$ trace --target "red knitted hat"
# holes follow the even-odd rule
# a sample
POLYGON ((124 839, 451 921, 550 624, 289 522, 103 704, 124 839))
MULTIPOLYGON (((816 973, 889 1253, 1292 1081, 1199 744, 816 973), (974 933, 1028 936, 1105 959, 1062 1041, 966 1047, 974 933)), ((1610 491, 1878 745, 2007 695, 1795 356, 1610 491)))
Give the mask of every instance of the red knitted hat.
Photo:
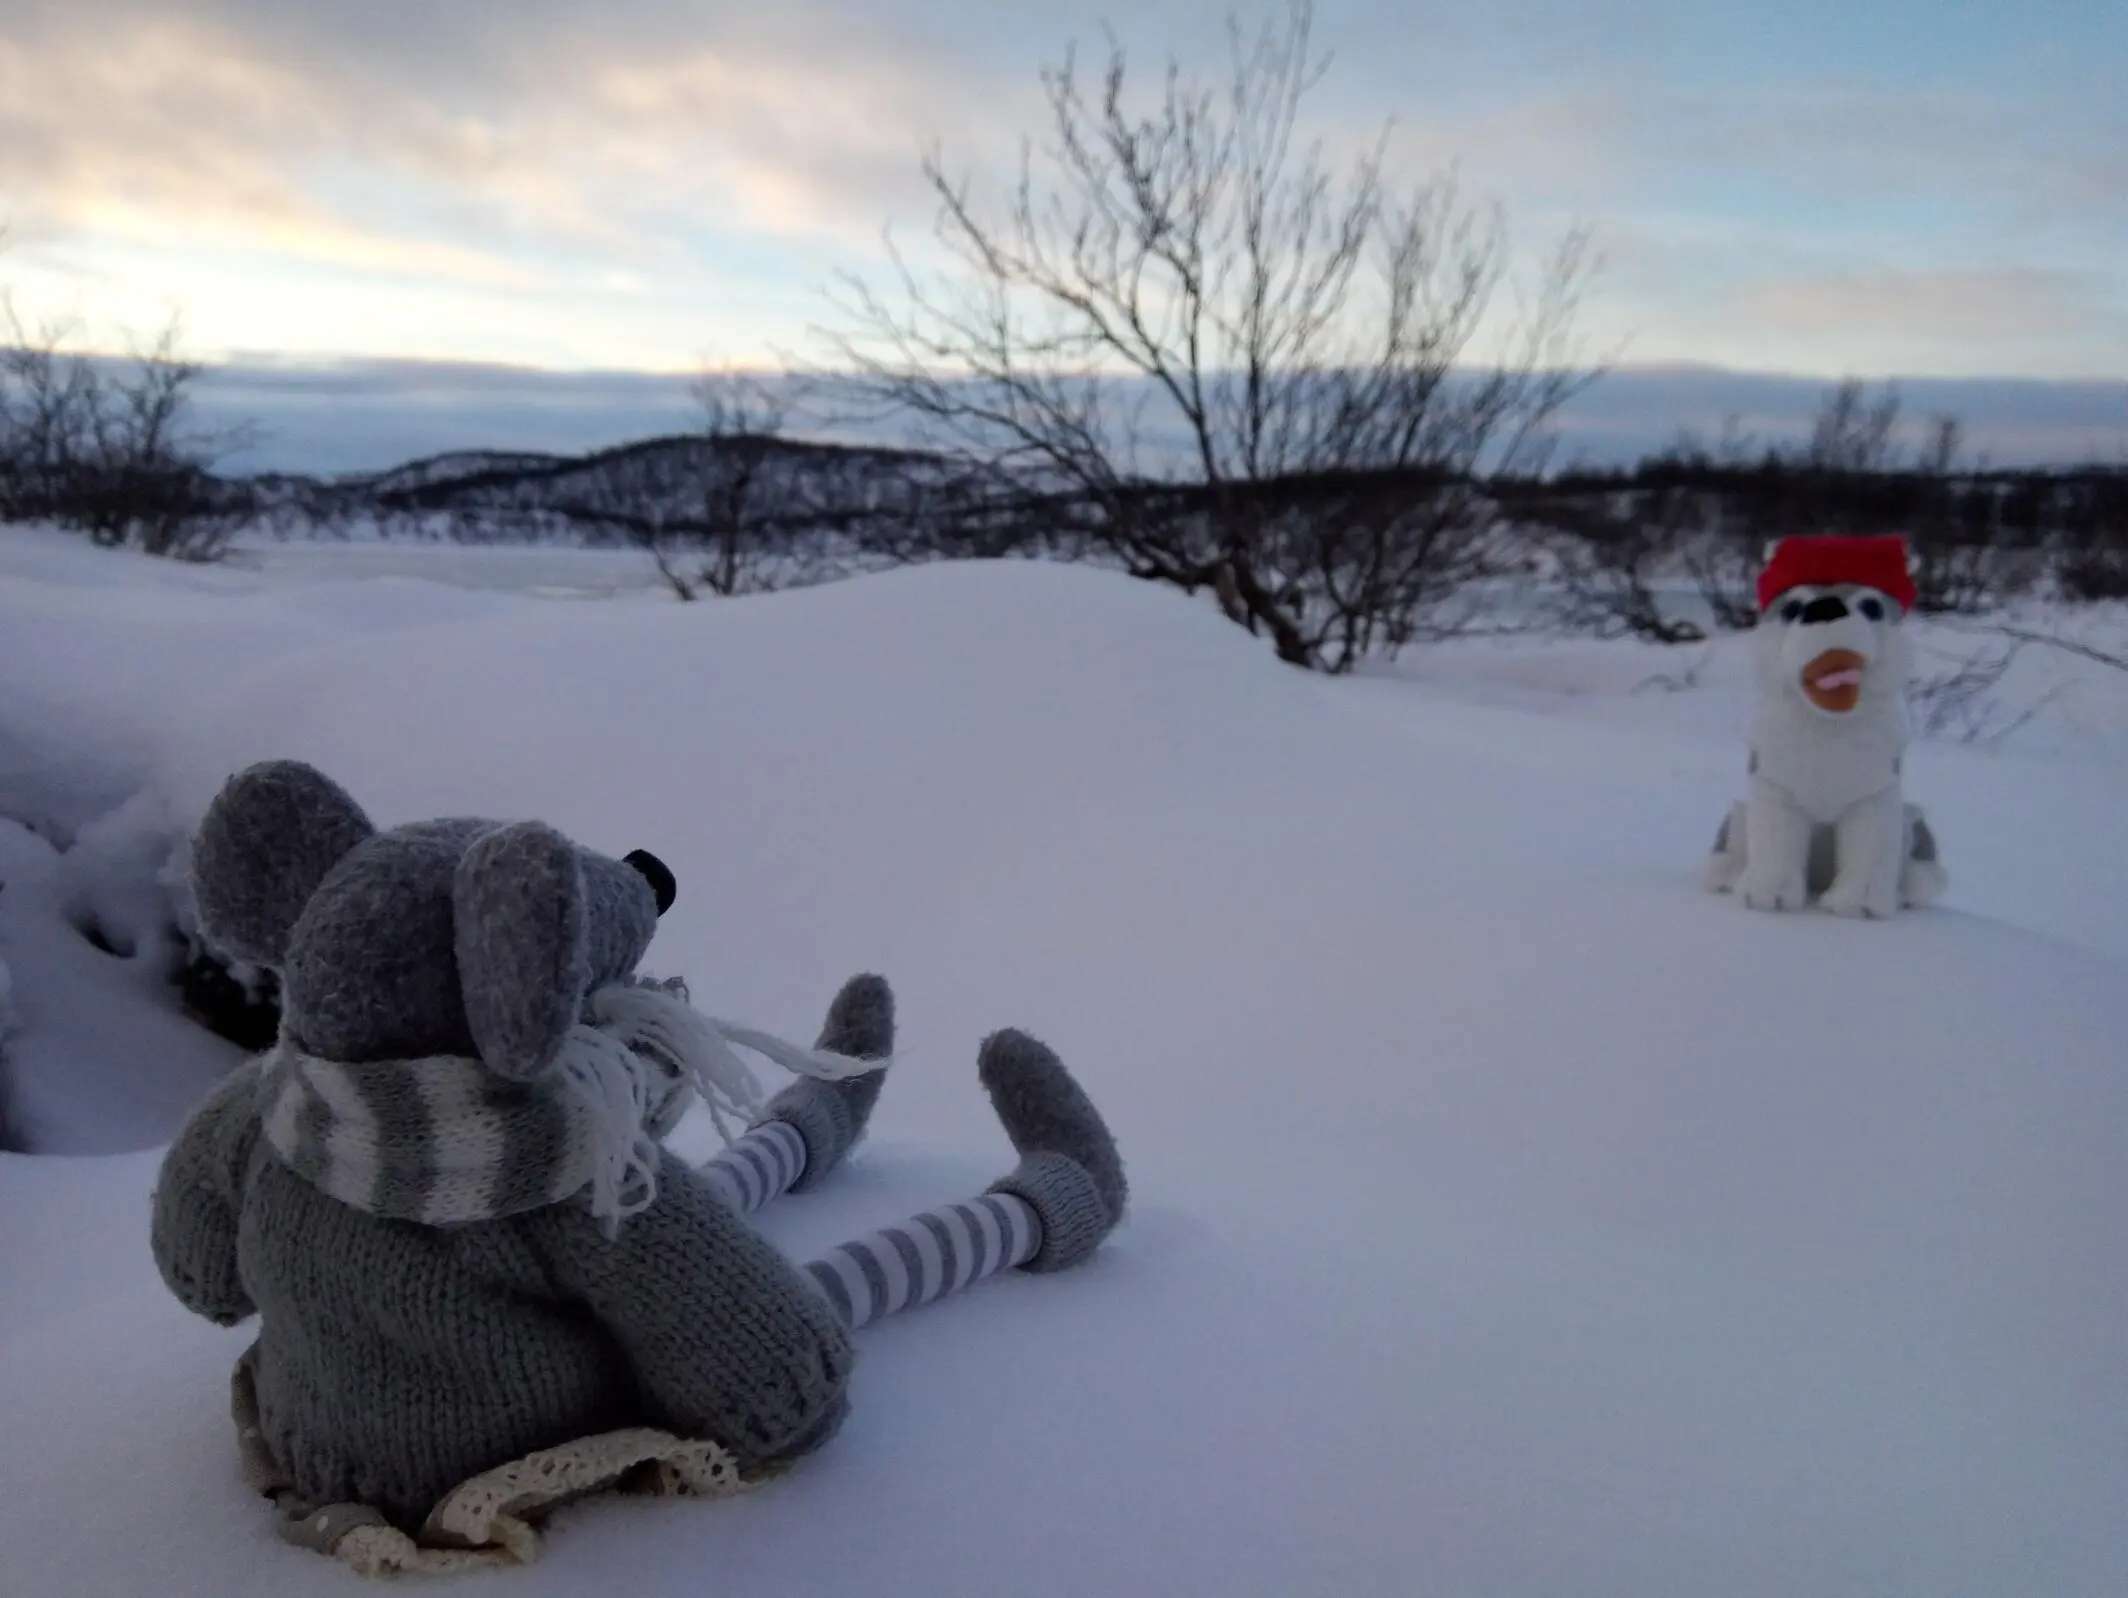
POLYGON ((1806 535, 1784 538, 1776 545, 1758 581, 1757 592, 1761 609, 1769 608, 1782 593, 1799 586, 1861 585, 1874 588, 1897 601, 1905 611, 1912 611, 1917 592, 1909 569, 1906 541, 1899 535, 1859 536, 1806 535))

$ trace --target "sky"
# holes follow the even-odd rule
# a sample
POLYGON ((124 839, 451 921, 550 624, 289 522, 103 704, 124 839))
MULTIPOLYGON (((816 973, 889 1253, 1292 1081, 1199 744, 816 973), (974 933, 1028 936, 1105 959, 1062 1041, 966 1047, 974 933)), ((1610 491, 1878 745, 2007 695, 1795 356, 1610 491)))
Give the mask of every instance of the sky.
MULTIPOLYGON (((884 282, 883 228, 922 251, 930 213, 917 162, 930 141, 977 180, 1002 174, 1042 115, 1038 70, 1073 44, 1098 54, 1105 20, 1145 68, 1169 52, 1210 73, 1224 63, 1223 6, 1112 0, 778 0, 772 7, 665 0, 192 0, 181 7, 108 0, 0 0, 0 281, 32 317, 70 316, 107 348, 181 315, 188 349, 211 359, 471 362, 578 372, 674 372, 815 358, 838 273, 884 282)), ((1334 151, 1357 149, 1389 120, 1391 176, 1404 187, 1454 169, 1467 196, 1499 201, 1525 273, 1569 227, 1590 227, 1602 262, 1579 324, 1587 348, 1640 366, 1702 366, 1823 376, 2128 380, 2128 7, 2117 0, 1792 0, 1318 0, 1314 36, 1334 57, 1309 102, 1309 130, 1334 151)))
MULTIPOLYGON (((618 371, 543 371, 492 364, 346 359, 328 362, 242 361, 212 367, 198 388, 196 421, 204 433, 246 441, 223 456, 230 469, 330 474, 374 472, 433 455, 479 449, 574 454, 687 431, 700 425, 695 374, 618 371)), ((1748 457, 1769 446, 1793 447, 1806 441, 1829 385, 1806 377, 1691 367, 1621 367, 1573 397, 1546 429, 1553 466, 1625 466, 1691 437, 1717 453, 1733 445, 1748 457)), ((1895 392, 1900 405, 1894 445, 1908 459, 1927 447, 1936 417, 1954 416, 1960 424, 1961 460, 1972 466, 2128 464, 2128 384, 2088 380, 1914 379, 1869 385, 1871 401, 1895 392)), ((777 404, 792 434, 865 442, 907 443, 892 421, 865 420, 831 384, 756 377, 757 389, 777 404)))

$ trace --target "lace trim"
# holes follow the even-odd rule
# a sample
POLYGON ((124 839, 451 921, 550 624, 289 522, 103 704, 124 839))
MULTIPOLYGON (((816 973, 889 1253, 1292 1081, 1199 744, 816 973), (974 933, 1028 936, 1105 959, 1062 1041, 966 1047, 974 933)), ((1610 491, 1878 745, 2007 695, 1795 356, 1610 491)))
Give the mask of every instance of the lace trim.
POLYGON ((437 1504, 414 1537, 402 1532, 371 1506, 351 1503, 319 1505, 302 1500, 264 1442, 247 1353, 232 1376, 232 1409, 246 1481, 274 1502, 283 1540, 332 1557, 364 1576, 438 1575, 531 1564, 541 1553, 540 1523, 555 1507, 603 1491, 666 1497, 721 1499, 752 1489, 771 1477, 744 1477, 737 1458, 714 1442, 683 1439, 653 1428, 633 1428, 595 1435, 529 1454, 464 1481, 437 1504))

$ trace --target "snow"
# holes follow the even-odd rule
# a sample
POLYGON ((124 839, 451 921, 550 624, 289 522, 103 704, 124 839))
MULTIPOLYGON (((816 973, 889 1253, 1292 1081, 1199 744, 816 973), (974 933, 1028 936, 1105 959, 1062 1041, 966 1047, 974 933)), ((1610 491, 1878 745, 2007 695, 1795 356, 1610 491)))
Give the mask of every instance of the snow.
POLYGON ((597 1502, 564 1512, 531 1572, 452 1583, 463 1592, 1058 1594, 1913 1595, 2128 1592, 2128 1072, 2128 903, 2119 872, 2121 686, 2095 668, 1997 747, 1931 742, 1908 763, 1953 875, 1945 906, 1884 924, 1755 915, 1696 888, 1698 862, 1740 780, 1745 674, 1726 644, 1677 692, 1644 684, 1699 657, 1623 644, 1458 645, 1355 682, 1300 676, 1203 606, 1103 572, 1023 563, 930 567, 739 601, 680 606, 651 586, 478 549, 289 558, 194 573, 13 532, 0 535, 0 748, 72 751, 72 764, 0 764, 68 834, 6 833, 1 918, 25 870, 37 916, 0 922, 25 1044, 46 1039, 45 1100, 98 1153, 0 1157, 0 1586, 13 1593, 295 1594, 366 1590, 322 1559, 280 1545, 236 1478, 225 1379, 247 1336, 190 1319, 161 1288, 145 1250, 146 1202, 193 1028, 153 1006, 130 964, 38 941, 88 901, 127 926, 154 915, 133 893, 231 768, 269 754, 315 760, 386 824, 450 811, 543 817, 603 851, 651 848, 680 880, 650 959, 716 1013, 801 1036, 851 970, 883 970, 899 992, 905 1043, 866 1146, 824 1191, 779 1202, 762 1224, 800 1256, 1000 1175, 1010 1154, 973 1081, 979 1036, 1016 1023, 1057 1045, 1112 1120, 1134 1179, 1132 1217, 1088 1267, 1054 1279, 1015 1277, 867 1330, 848 1429, 786 1481, 723 1504, 597 1502))
POLYGON ((0 1097, 8 1145, 69 1154, 123 1152, 162 1142, 210 1085, 242 1059, 238 1050, 175 1015, 165 974, 174 954, 171 895, 157 879, 171 858, 172 835, 154 816, 154 795, 148 791, 84 829, 76 846, 64 855, 17 823, 0 818, 0 960, 13 968, 15 1032, 5 1043, 0 1097))

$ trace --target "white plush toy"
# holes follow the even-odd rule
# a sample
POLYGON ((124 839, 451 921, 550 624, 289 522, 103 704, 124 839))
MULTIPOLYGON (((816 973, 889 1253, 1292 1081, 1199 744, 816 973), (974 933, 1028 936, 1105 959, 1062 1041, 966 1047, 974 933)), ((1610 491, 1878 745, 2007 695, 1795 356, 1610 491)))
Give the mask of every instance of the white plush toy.
POLYGON ((1735 892, 1751 909, 1800 909, 1816 894, 1821 907, 1839 915, 1881 917, 1933 901, 1948 883, 1922 812, 1904 801, 1900 773, 1909 733, 1906 688, 1911 665, 1903 621, 1916 596, 1903 538, 1814 536, 1784 539, 1774 546, 1757 585, 1761 614, 1751 643, 1760 702, 1752 725, 1749 793, 1723 821, 1704 875, 1709 889, 1735 892))

